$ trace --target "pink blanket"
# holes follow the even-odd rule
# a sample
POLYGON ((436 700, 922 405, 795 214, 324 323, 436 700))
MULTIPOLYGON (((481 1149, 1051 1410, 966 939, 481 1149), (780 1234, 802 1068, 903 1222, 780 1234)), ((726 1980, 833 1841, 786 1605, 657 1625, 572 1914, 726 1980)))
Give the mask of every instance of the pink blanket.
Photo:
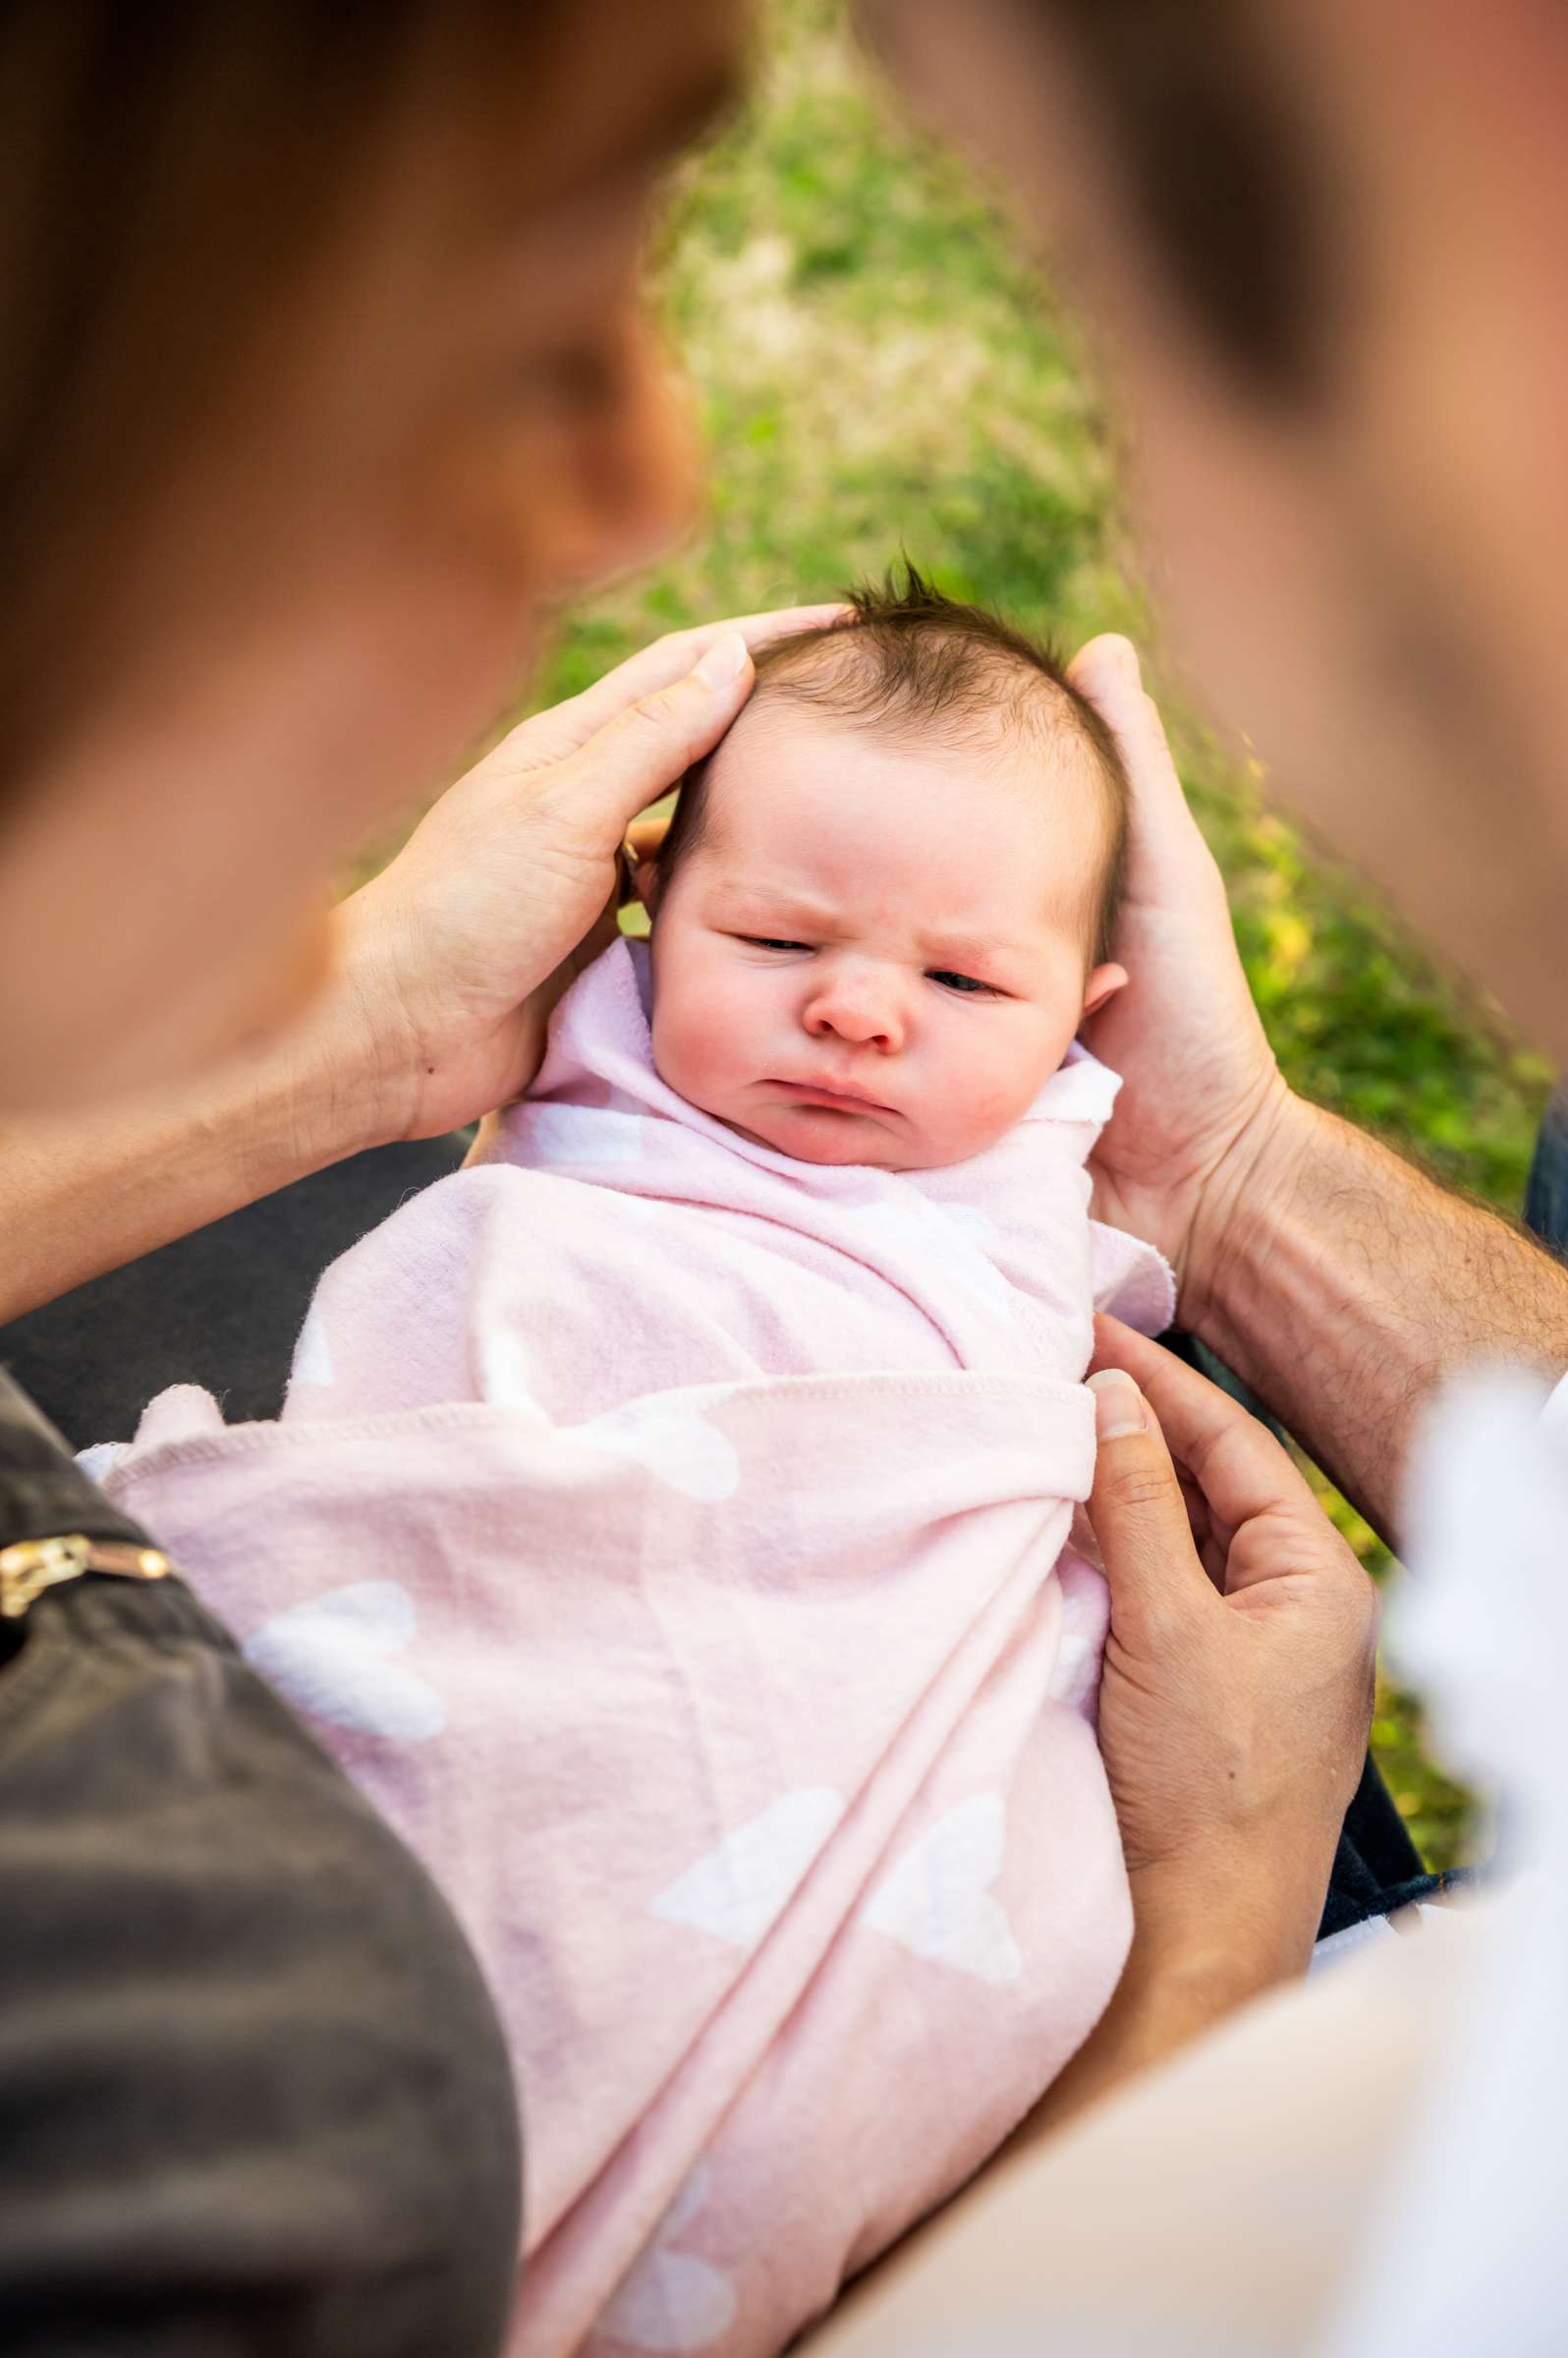
POLYGON ((535 1095, 507 1116, 492 1158, 420 1195, 324 1274, 301 1338, 282 1421, 227 1429, 212 1398, 188 1387, 161 1396, 106 1477, 433 1870, 473 1937, 509 2029, 528 2134, 527 2251, 513 2352, 770 2352, 996 2146, 1088 2034, 1115 1983, 1129 1936, 1129 1898, 1092 1714, 1105 1611, 1101 1580, 1066 1544, 1092 1468, 1092 1401, 1082 1385, 1095 1299, 1150 1329, 1169 1319, 1171 1280, 1158 1257, 1090 1222, 1085 1157, 1114 1099, 1115 1078, 1076 1052, 1014 1133, 971 1163, 915 1175, 799 1164, 733 1134, 670 1093, 651 1067, 643 949, 621 942, 567 996, 535 1095))

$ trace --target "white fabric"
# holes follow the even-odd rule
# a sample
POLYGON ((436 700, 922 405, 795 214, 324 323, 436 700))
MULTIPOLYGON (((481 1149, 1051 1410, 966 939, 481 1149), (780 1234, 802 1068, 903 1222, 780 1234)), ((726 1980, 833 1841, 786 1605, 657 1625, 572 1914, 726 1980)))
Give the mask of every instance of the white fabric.
MULTIPOLYGON (((1408 1912, 1397 1924, 1387 1916, 1374 1916, 1356 1922, 1317 1941, 1309 1965, 1309 1975, 1330 1969, 1351 1954, 1369 1944, 1398 1938, 1407 1930, 1408 1912)), ((1420 1902, 1413 1913, 1417 1921, 1441 1920, 1442 1911, 1432 1903, 1420 1902)))
POLYGON ((1501 1824, 1513 1873, 1496 1898, 1454 2039, 1431 2067, 1337 2326, 1322 2341, 1323 2358, 1381 2358, 1404 2348, 1442 2358, 1493 2350, 1525 2358, 1568 2349, 1568 2243, 1561 2217, 1568 2154, 1568 1378, 1548 1398, 1536 1378, 1496 1371, 1457 1385, 1431 1417, 1411 1477, 1412 1578, 1401 1598, 1389 1638, 1399 1660, 1426 1691, 1443 1753, 1502 1801, 1501 1824))

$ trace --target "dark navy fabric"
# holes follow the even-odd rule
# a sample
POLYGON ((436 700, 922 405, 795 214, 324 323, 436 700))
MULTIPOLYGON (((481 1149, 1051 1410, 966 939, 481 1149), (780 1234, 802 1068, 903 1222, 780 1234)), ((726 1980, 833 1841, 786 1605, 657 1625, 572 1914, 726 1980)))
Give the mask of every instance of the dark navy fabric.
POLYGON ((1548 1104, 1538 1139, 1526 1194, 1524 1215, 1526 1226, 1560 1258, 1568 1259, 1568 1079, 1560 1080, 1548 1104))
POLYGON ((0 1362, 75 1447, 130 1437, 146 1402, 172 1383, 195 1382, 221 1396, 229 1423, 277 1416, 295 1344, 316 1280, 328 1265, 415 1192, 459 1168, 472 1133, 458 1133, 435 1140, 396 1144, 349 1158, 78 1288, 0 1330, 0 1362))

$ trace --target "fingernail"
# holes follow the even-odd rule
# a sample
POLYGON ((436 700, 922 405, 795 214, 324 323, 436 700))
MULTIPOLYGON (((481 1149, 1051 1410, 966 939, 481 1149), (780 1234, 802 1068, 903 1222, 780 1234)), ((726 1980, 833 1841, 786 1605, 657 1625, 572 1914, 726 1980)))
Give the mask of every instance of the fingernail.
POLYGON ((738 632, 729 632, 722 635, 703 654, 694 668, 694 676, 708 686, 716 688, 729 684, 739 675, 747 659, 748 651, 744 637, 738 632))
POLYGON ((1089 1388, 1094 1393, 1096 1439, 1103 1441, 1143 1432, 1145 1429, 1142 1396, 1133 1378, 1122 1369, 1107 1368, 1088 1377, 1089 1388))
POLYGON ((1129 686, 1136 687, 1141 686, 1141 675, 1138 654, 1132 643, 1126 639, 1118 637, 1115 648, 1115 664, 1118 674, 1129 686))

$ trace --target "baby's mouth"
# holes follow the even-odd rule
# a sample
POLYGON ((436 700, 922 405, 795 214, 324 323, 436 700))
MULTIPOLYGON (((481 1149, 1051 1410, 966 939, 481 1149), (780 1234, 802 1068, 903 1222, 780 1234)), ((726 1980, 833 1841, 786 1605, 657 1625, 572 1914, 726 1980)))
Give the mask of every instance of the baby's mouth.
POLYGON ((865 1093, 817 1084, 797 1082, 775 1078, 770 1085, 783 1091, 801 1102, 848 1112, 866 1114, 893 1114, 896 1109, 865 1093))

